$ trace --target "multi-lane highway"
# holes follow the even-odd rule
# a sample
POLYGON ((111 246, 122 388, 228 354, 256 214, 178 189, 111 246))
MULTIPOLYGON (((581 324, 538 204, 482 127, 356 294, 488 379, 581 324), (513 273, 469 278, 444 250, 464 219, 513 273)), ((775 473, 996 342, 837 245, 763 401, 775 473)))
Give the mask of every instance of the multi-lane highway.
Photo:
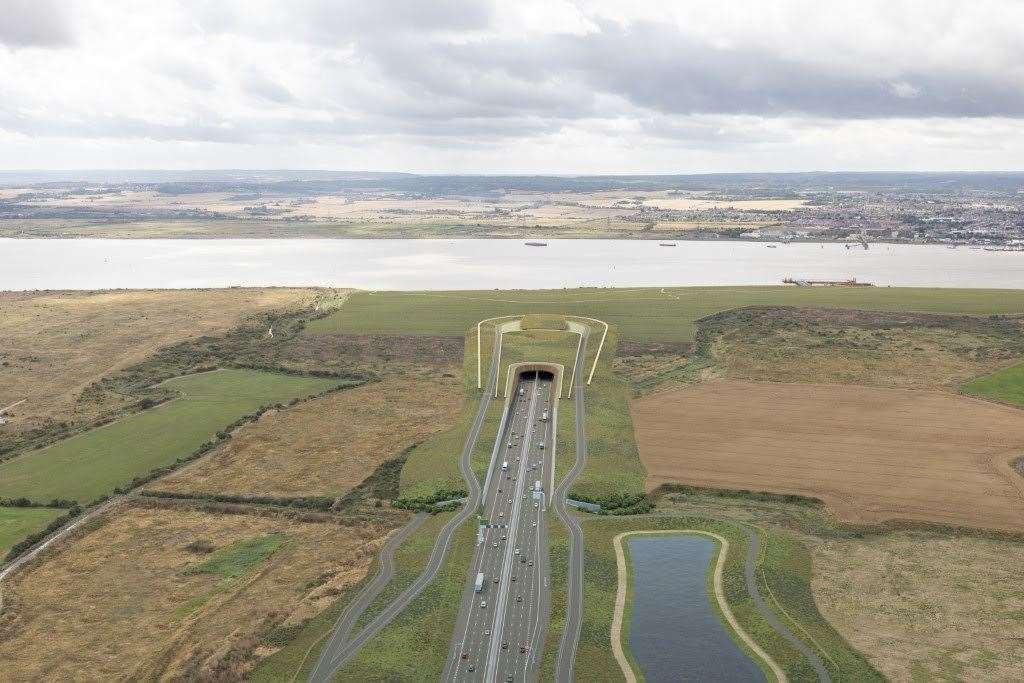
POLYGON ((484 495, 480 530, 444 679, 460 681, 518 681, 535 679, 546 632, 549 612, 549 571, 545 512, 552 478, 553 396, 551 375, 530 373, 518 379, 492 453, 492 461, 484 495))

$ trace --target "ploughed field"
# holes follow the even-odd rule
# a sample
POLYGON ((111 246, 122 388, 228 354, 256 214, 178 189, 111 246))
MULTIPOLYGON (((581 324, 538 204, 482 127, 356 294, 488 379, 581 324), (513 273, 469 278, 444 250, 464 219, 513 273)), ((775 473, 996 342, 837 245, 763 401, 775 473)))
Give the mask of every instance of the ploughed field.
POLYGON ((640 457, 648 472, 647 489, 668 483, 795 494, 820 498, 842 519, 859 522, 905 519, 960 526, 1024 531, 1024 481, 1009 464, 1024 451, 1024 411, 951 394, 853 386, 719 381, 636 399, 631 407, 640 457))

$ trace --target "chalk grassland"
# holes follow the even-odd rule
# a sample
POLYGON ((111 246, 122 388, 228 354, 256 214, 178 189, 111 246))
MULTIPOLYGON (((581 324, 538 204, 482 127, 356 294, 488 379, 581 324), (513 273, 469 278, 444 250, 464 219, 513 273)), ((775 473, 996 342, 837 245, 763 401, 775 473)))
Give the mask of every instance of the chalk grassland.
POLYGON ((1024 667, 1024 649, 1019 645, 1024 637, 1024 593, 1020 585, 1020 567, 1024 565, 1024 545, 1021 541, 905 532, 897 532, 860 538, 832 539, 820 544, 814 551, 814 595, 824 615, 853 645, 870 656, 872 663, 892 681, 1006 681, 1019 679, 1024 667))
POLYGON ((459 413, 463 391, 453 369, 441 369, 432 373, 386 377, 378 382, 312 399, 282 412, 267 413, 256 423, 244 426, 210 456, 155 482, 147 488, 161 491, 267 495, 276 496, 343 495, 371 475, 376 467, 406 448, 429 437, 453 423, 459 413))
MULTIPOLYGON (((783 669, 792 681, 816 680, 813 670, 805 658, 777 634, 756 610, 746 588, 743 572, 746 544, 746 537, 731 523, 689 516, 681 509, 673 514, 619 518, 583 517, 583 530, 585 547, 583 624, 576 664, 577 680, 610 681, 624 680, 610 647, 610 634, 617 583, 617 569, 612 539, 619 533, 636 530, 693 529, 708 531, 724 536, 730 545, 723 574, 723 588, 726 601, 740 625, 783 669)), ((881 677, 829 625, 816 610, 810 591, 810 573, 805 550, 801 557, 797 548, 790 547, 785 536, 766 531, 760 535, 765 548, 761 564, 771 572, 776 597, 791 615, 799 615, 802 627, 815 636, 818 648, 834 661, 826 664, 837 680, 880 681, 881 677), (773 554, 769 549, 778 544, 782 552, 773 554)))
POLYGON ((1024 364, 1019 364, 1001 370, 984 377, 977 378, 963 386, 966 393, 1018 406, 1024 406, 1024 364))
POLYGON ((341 380, 286 375, 248 370, 219 370, 168 380, 165 386, 181 394, 180 398, 113 423, 70 438, 45 449, 29 452, 0 464, 0 497, 27 497, 41 502, 59 498, 89 502, 156 468, 168 465, 191 454, 203 443, 235 420, 260 408, 328 390, 343 384, 341 380))
POLYGON ((0 558, 4 557, 10 549, 24 538, 30 535, 43 530, 54 520, 68 511, 62 509, 27 507, 0 507, 0 558))
POLYGON ((791 306, 971 314, 1024 314, 1024 290, 893 288, 791 288, 781 287, 735 287, 539 290, 435 292, 356 292, 338 312, 309 324, 309 332, 328 333, 428 335, 461 335, 479 320, 496 316, 530 313, 582 315, 599 319, 616 326, 621 338, 631 340, 688 342, 694 340, 697 319, 729 309, 744 306, 791 306))
MULTIPOLYGON (((470 524, 455 532, 449 553, 436 580, 350 662, 337 676, 336 680, 437 680, 441 675, 458 608, 475 537, 470 524)), ((306 680, 320 653, 324 639, 333 627, 353 590, 331 608, 296 631, 288 643, 258 666, 248 678, 254 681, 306 680)), ((419 530, 395 552, 396 571, 394 579, 372 604, 356 625, 354 634, 412 583, 425 566, 438 533, 451 518, 451 513, 442 513, 427 520, 419 530)))
POLYGON ((89 420, 114 406, 79 402, 79 394, 86 386, 113 372, 139 362, 159 348, 196 336, 222 333, 237 324, 246 315, 262 311, 303 307, 315 298, 312 289, 223 289, 209 290, 88 292, 0 293, 0 381, 0 409, 22 399, 26 402, 11 410, 9 423, 0 427, 0 434, 16 434, 55 421, 89 420))
POLYGON ((187 509, 150 509, 136 507, 110 516, 87 533, 66 543, 60 553, 49 555, 30 571, 17 573, 5 587, 5 610, 0 619, 0 660, 4 661, 5 680, 16 681, 88 677, 105 680, 140 679, 222 680, 243 678, 258 656, 272 652, 277 638, 336 600, 337 595, 364 578, 388 529, 369 524, 343 526, 331 520, 304 521, 271 513, 261 515, 217 514, 187 509))
MULTIPOLYGON (((990 373, 1024 357, 1024 319, 1017 317, 987 317, 796 308, 731 310, 701 321, 703 350, 716 364, 712 375, 759 381, 784 382, 849 383, 917 389, 959 390, 960 385, 976 377, 990 373)), ((967 386, 994 388, 998 382, 1007 387, 1024 386, 1024 370, 1011 369, 967 386)))
POLYGON ((657 394, 634 401, 632 411, 640 457, 648 472, 647 489, 673 482, 704 486, 798 494, 822 499, 844 520, 868 522, 905 519, 959 526, 1024 531, 1024 482, 1007 465, 1024 447, 1024 414, 1016 409, 949 394, 849 386, 774 384, 722 381, 657 394))

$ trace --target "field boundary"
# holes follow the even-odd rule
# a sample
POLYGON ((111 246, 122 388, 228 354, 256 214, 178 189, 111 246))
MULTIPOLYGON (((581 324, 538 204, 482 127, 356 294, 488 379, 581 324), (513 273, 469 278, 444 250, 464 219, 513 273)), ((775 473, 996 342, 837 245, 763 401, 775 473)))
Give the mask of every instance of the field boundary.
POLYGON ((717 533, 694 529, 679 529, 677 530, 639 530, 623 532, 615 536, 613 540, 616 555, 617 575, 617 587, 611 631, 611 643, 614 655, 628 683, 637 683, 637 677, 625 653, 621 640, 622 625, 628 585, 628 575, 622 543, 623 538, 638 535, 698 535, 712 538, 717 541, 718 550, 713 578, 713 592, 719 608, 732 630, 752 652, 761 659, 780 683, 787 683, 788 679, 785 673, 772 657, 759 646, 740 625, 733 614, 725 598, 723 586, 723 575, 726 557, 729 549, 729 541, 717 533))

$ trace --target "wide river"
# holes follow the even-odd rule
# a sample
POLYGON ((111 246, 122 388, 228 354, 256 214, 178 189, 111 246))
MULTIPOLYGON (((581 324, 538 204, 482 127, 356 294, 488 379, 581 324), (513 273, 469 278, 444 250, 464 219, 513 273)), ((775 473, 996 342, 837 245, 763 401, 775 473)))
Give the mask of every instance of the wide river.
POLYGON ((357 240, 333 239, 118 240, 110 239, 36 240, 0 239, 0 290, 143 288, 196 288, 238 286, 331 286, 373 289, 455 289, 736 285, 778 284, 785 276, 803 279, 856 279, 881 285, 906 286, 1024 288, 1024 252, 998 252, 931 245, 874 245, 868 250, 836 244, 790 244, 769 248, 761 242, 678 242, 676 247, 661 247, 657 241, 617 240, 550 240, 547 247, 529 247, 521 240, 357 240))

